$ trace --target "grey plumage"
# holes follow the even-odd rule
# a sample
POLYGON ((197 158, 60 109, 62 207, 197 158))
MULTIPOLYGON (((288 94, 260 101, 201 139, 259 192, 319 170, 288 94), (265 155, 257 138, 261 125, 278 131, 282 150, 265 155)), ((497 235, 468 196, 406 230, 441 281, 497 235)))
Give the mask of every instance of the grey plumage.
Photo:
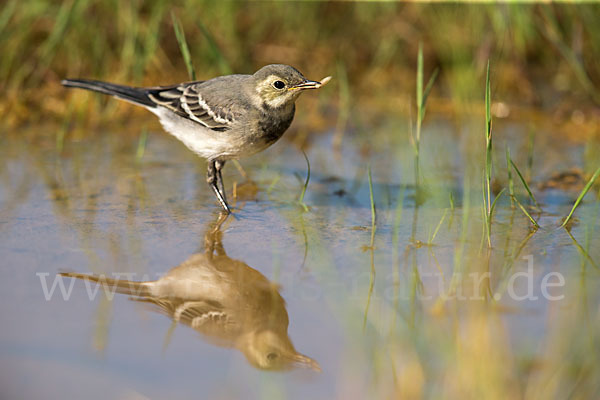
POLYGON ((221 176, 221 170, 227 160, 240 158, 260 152, 277 141, 290 126, 295 112, 295 101, 303 89, 317 89, 323 83, 307 80, 295 67, 279 64, 265 66, 252 75, 233 75, 223 76, 204 81, 189 82, 170 86, 137 88, 90 80, 65 80, 61 83, 68 87, 81 88, 107 94, 145 107, 158 116, 165 130, 180 140, 191 150, 208 160, 208 181, 224 209, 230 213, 221 176))

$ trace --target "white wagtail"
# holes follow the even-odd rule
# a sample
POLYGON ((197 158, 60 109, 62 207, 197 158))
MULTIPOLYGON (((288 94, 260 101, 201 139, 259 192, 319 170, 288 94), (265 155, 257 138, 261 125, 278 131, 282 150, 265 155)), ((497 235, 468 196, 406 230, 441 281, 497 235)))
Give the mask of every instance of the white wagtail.
POLYGON ((171 269, 158 280, 142 282, 122 279, 114 279, 101 275, 92 275, 77 273, 63 273, 59 275, 95 282, 110 294, 116 292, 126 294, 133 300, 151 304, 155 310, 168 316, 175 322, 187 325, 199 332, 210 342, 219 346, 236 348, 244 354, 251 365, 265 370, 287 370, 295 367, 308 368, 320 371, 318 362, 296 351, 287 333, 289 321, 284 299, 280 295, 277 285, 271 282, 262 274, 241 261, 228 257, 224 249, 219 225, 224 219, 220 218, 215 228, 209 230, 205 236, 205 252, 194 254, 181 264, 171 269))
POLYGON ((168 86, 138 88, 91 80, 62 80, 63 86, 81 88, 107 94, 145 107, 158 116, 165 130, 184 143, 188 148, 208 161, 207 181, 213 190, 220 204, 227 213, 231 212, 226 197, 221 171, 226 161, 252 155, 265 149, 277 141, 291 124, 295 110, 295 101, 303 90, 319 88, 329 81, 330 77, 324 78, 321 82, 309 80, 293 67, 281 64, 264 66, 252 75, 230 75, 217 77, 206 81, 197 81, 168 86))

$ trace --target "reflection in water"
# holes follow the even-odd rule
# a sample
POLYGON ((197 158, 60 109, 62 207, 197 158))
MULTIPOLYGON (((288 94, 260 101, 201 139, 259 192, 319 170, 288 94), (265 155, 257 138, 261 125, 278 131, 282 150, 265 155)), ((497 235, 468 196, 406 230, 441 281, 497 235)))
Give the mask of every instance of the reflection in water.
POLYGON ((287 330, 289 322, 284 300, 279 293, 277 285, 271 282, 263 275, 243 262, 228 257, 223 247, 220 227, 226 218, 223 213, 213 226, 209 228, 205 236, 205 253, 194 254, 156 281, 139 282, 120 279, 112 279, 102 275, 91 275, 75 273, 64 273, 60 275, 101 283, 105 289, 133 296, 132 300, 149 303, 158 311, 181 323, 188 325, 199 332, 211 343, 225 347, 233 347, 244 353, 249 363, 258 368, 269 370, 284 370, 296 367, 305 367, 320 371, 319 364, 314 360, 297 352, 288 336, 287 330))

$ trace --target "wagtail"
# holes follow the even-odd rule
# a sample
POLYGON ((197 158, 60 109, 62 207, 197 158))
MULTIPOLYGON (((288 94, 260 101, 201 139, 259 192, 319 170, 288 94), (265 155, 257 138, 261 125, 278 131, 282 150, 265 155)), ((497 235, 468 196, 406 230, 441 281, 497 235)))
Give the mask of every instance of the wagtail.
POLYGON ((288 335, 289 320, 284 301, 279 292, 279 286, 268 280, 265 276, 242 261, 230 258, 223 247, 220 223, 228 216, 222 213, 214 228, 209 229, 205 237, 205 252, 192 255, 180 265, 171 269, 158 280, 141 282, 130 280, 110 278, 104 275, 92 275, 77 273, 61 273, 62 276, 76 278, 96 283, 109 294, 116 292, 129 295, 130 299, 152 305, 155 311, 165 314, 175 322, 187 325, 199 332, 211 343, 224 347, 235 348, 244 354, 251 365, 264 370, 286 370, 298 367, 321 371, 318 362, 296 350, 288 335))
POLYGON ((63 86, 81 88, 111 95, 120 99, 145 107, 158 116, 164 129, 181 141, 191 150, 208 161, 207 181, 214 192, 220 204, 227 213, 231 212, 226 197, 221 171, 227 160, 249 156, 265 149, 277 141, 289 127, 294 117, 295 101, 303 90, 320 88, 329 81, 330 76, 320 81, 307 80, 297 69, 282 63, 264 66, 252 75, 230 75, 217 77, 206 81, 197 81, 168 86, 138 88, 91 80, 62 80, 63 86))

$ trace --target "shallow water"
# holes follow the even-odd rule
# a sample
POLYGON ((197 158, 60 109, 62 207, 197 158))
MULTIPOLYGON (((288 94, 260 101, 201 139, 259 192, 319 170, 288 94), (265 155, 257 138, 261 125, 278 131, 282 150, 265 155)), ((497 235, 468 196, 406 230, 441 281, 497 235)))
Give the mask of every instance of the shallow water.
MULTIPOLYGON (((473 166, 469 135, 456 131, 447 120, 431 121, 423 135, 422 160, 427 189, 426 200, 416 208, 411 153, 403 123, 385 125, 368 134, 346 133, 341 149, 334 150, 331 131, 313 136, 307 151, 312 170, 303 208, 297 202, 307 170, 302 152, 284 139, 263 154, 241 162, 255 183, 250 184, 228 163, 224 176, 236 214, 215 229, 220 210, 204 181, 205 164, 170 136, 151 131, 143 157, 136 159, 137 138, 111 131, 79 141, 66 141, 62 152, 56 150, 53 135, 32 141, 11 135, 0 137, 0 194, 1 314, 4 322, 0 340, 1 387, 6 398, 229 398, 233 397, 352 398, 403 396, 458 397, 468 385, 468 393, 524 397, 577 390, 589 395, 599 388, 585 379, 585 369, 597 372, 599 334, 599 204, 592 193, 583 202, 569 231, 558 227, 579 193, 565 190, 535 191, 543 211, 532 213, 542 227, 535 232, 523 214, 504 196, 494 215, 491 251, 483 238, 480 180, 465 178, 480 167, 473 166), (321 368, 290 368, 277 372, 261 370, 237 339, 223 340, 224 334, 172 323, 172 315, 126 294, 89 296, 84 281, 58 277, 59 272, 102 274, 128 273, 131 280, 156 280, 197 253, 210 254, 222 243, 222 268, 205 261, 201 266, 229 284, 226 294, 251 304, 256 291, 281 295, 285 303, 267 306, 264 300, 256 309, 232 310, 251 319, 243 331, 273 329, 283 341, 287 333, 296 351, 316 361, 321 368), (376 231, 371 244, 371 213, 366 166, 371 166, 377 217, 376 231), (233 277, 236 270, 262 274, 260 289, 233 277), (261 314, 278 313, 276 322, 254 322, 269 317, 261 314), (66 297, 59 287, 47 294, 55 281, 65 283, 66 297), (286 332, 281 307, 285 307, 290 322, 286 332), (549 377, 558 381, 551 390, 546 387, 549 377), (541 290, 544 280, 556 286, 541 290)), ((534 182, 544 181, 552 172, 582 165, 584 145, 554 140, 550 132, 536 134, 536 155, 531 174, 534 182)), ((498 133, 498 149, 508 143, 521 169, 525 164, 526 128, 507 124, 498 133)), ((501 151, 495 161, 499 177, 506 174, 501 151)))

